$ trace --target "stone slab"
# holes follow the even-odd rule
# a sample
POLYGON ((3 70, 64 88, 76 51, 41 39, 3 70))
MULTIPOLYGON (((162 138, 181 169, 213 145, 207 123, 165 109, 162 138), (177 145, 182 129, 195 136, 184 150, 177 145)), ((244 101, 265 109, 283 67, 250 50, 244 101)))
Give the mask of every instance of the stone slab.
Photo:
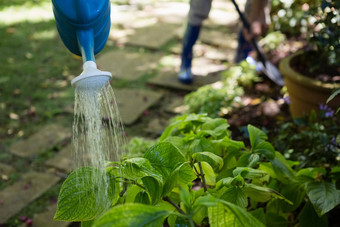
POLYGON ((46 165, 56 168, 65 172, 70 172, 73 168, 73 146, 74 145, 70 144, 68 145, 60 151, 58 153, 56 156, 46 161, 46 165))
POLYGON ((148 133, 155 134, 160 136, 164 130, 168 125, 169 121, 170 120, 163 117, 160 118, 157 118, 150 121, 147 127, 146 127, 144 131, 148 133))
POLYGON ((0 176, 4 175, 8 176, 16 171, 15 170, 12 166, 11 166, 7 164, 0 163, 0 176))
POLYGON ((131 81, 139 78, 143 75, 156 69, 160 58, 161 57, 157 54, 143 53, 129 52, 121 50, 114 50, 116 51, 111 51, 104 54, 100 56, 97 60, 98 67, 106 71, 110 71, 114 77, 129 80, 131 81))
POLYGON ((182 114, 189 108, 185 105, 184 104, 184 98, 179 97, 175 97, 175 98, 171 100, 169 104, 166 106, 164 110, 169 113, 178 114, 182 114))
POLYGON ((160 23, 156 23, 152 25, 135 29, 135 32, 131 35, 127 37, 126 44, 128 45, 144 47, 152 49, 158 49, 163 46, 168 42, 175 37, 178 32, 178 29, 180 29, 180 26, 176 24, 160 23))
POLYGON ((164 87, 172 89, 188 91, 193 91, 204 85, 213 83, 219 80, 220 80, 220 75, 199 76, 196 76, 193 83, 189 85, 185 84, 179 82, 177 78, 177 73, 173 71, 166 71, 168 72, 163 72, 157 76, 148 80, 148 84, 153 85, 164 87))
MULTIPOLYGON (((200 57, 204 57, 208 59, 215 60, 232 62, 234 60, 235 56, 235 50, 231 49, 221 48, 216 48, 212 46, 205 44, 201 43, 197 43, 196 45, 195 43, 194 50, 193 48, 195 58, 200 57)), ((169 51, 170 51, 175 54, 181 54, 182 50, 182 46, 179 42, 174 45, 170 47, 169 51)))
POLYGON ((53 218, 57 209, 57 205, 55 204, 52 205, 46 208, 44 212, 34 215, 33 222, 33 227, 65 227, 69 225, 71 223, 67 222, 59 221, 54 221, 53 218))
POLYGON ((61 179, 58 177, 50 174, 40 173, 35 172, 31 171, 30 173, 24 174, 20 180, 12 185, 5 188, 4 190, 0 191, 0 223, 4 223, 11 217, 19 212, 20 210, 39 197, 51 187, 57 183, 61 179))
MULTIPOLYGON (((227 68, 225 64, 203 57, 197 57, 193 59, 192 66, 192 73, 197 76, 207 76, 211 74, 215 74, 226 69, 227 68)), ((162 57, 159 62, 162 67, 162 71, 164 72, 169 71, 177 71, 180 67, 181 61, 179 56, 175 55, 168 55, 162 57)))
POLYGON ((71 129, 66 128, 60 125, 55 124, 51 124, 44 127, 27 139, 15 143, 10 146, 10 152, 18 156, 26 158, 35 156, 40 154, 51 148, 63 140, 71 135, 71 129))
POLYGON ((237 46, 237 33, 227 32, 223 32, 211 29, 202 29, 199 40, 203 41, 202 42, 210 44, 216 46, 223 47, 229 49, 236 50, 237 46))
POLYGON ((143 113, 146 110, 153 105, 159 100, 160 100, 163 95, 162 93, 147 90, 127 89, 119 89, 115 90, 116 100, 122 120, 125 125, 130 125, 136 121, 143 113))

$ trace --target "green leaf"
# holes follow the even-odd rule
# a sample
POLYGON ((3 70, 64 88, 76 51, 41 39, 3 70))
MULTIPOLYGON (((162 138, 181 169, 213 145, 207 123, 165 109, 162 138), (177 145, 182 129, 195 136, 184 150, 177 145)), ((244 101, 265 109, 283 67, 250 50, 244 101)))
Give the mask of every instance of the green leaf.
POLYGON ((162 192, 162 186, 160 182, 156 179, 152 177, 148 176, 142 178, 143 185, 144 185, 151 198, 152 202, 152 204, 156 204, 160 199, 162 192))
POLYGON ((147 192, 143 191, 140 191, 136 196, 134 202, 135 203, 140 203, 149 205, 151 201, 150 202, 150 198, 147 192))
POLYGON ((119 187, 112 176, 100 170, 88 167, 84 167, 76 170, 71 173, 64 182, 61 188, 58 199, 57 211, 53 220, 66 221, 88 221, 96 218, 109 208, 112 203, 114 203, 118 200, 119 192, 119 187), (108 184, 104 183, 107 178, 108 184))
POLYGON ((219 205, 214 207, 209 207, 208 210, 208 214, 210 227, 232 226, 239 227, 249 226, 264 227, 264 224, 257 219, 249 213, 244 209, 238 206, 228 202, 224 201, 221 200, 219 205))
POLYGON ((278 152, 275 152, 275 156, 274 159, 270 160, 271 163, 277 177, 280 181, 286 184, 292 183, 297 181, 296 174, 282 154, 278 152))
POLYGON ((251 145, 252 149, 256 148, 257 145, 261 143, 267 139, 267 135, 264 132, 257 128, 249 124, 248 127, 248 131, 251 145))
POLYGON ((228 124, 226 119, 219 118, 215 118, 208 121, 201 125, 201 129, 200 133, 208 134, 216 139, 220 137, 224 137, 229 135, 229 131, 228 130, 229 124, 228 124))
POLYGON ((163 196, 170 192, 176 185, 187 185, 187 184, 192 182, 193 180, 197 178, 193 170, 188 163, 183 163, 174 170, 169 177, 165 183, 163 188, 163 192, 162 194, 163 196))
POLYGON ((304 189, 304 185, 303 184, 293 183, 291 184, 282 185, 281 194, 286 198, 293 203, 292 205, 287 203, 284 201, 279 201, 279 204, 281 208, 284 212, 292 212, 296 210, 300 205, 303 201, 305 197, 306 193, 304 189))
POLYGON ((208 152, 206 151, 214 153, 215 149, 211 141, 205 138, 198 138, 200 139, 196 139, 191 143, 190 148, 189 148, 192 153, 195 153, 208 152))
MULTIPOLYGON (((243 142, 241 141, 237 141, 233 140, 228 137, 224 137, 223 139, 215 140, 212 141, 212 143, 216 146, 214 147, 219 147, 219 150, 225 150, 232 153, 236 156, 240 155, 242 152, 242 151, 246 149, 246 148, 243 142)), ((215 151, 214 153, 219 155, 221 155, 217 153, 215 151)))
POLYGON ((275 156, 275 150, 273 146, 268 142, 263 141, 263 142, 258 143, 255 147, 252 147, 253 152, 255 153, 259 153, 265 156, 267 159, 272 160, 275 156))
POLYGON ((192 156, 193 160, 200 162, 204 161, 208 163, 215 169, 221 169, 223 166, 223 159, 220 157, 210 152, 202 152, 200 153, 194 153, 192 156))
POLYGON ((328 225, 328 220, 326 215, 319 217, 315 211, 311 203, 309 202, 307 202, 304 207, 300 213, 298 217, 299 223, 301 227, 327 227, 328 225))
POLYGON ((85 221, 81 222, 81 227, 92 227, 92 226, 94 222, 94 220, 90 220, 92 221, 85 221))
POLYGON ((261 178, 269 174, 264 171, 256 169, 245 167, 238 167, 233 170, 233 175, 236 176, 240 174, 243 178, 251 179, 260 178, 261 178))
POLYGON ((157 180, 162 181, 162 177, 151 165, 148 159, 142 158, 132 158, 126 160, 122 162, 121 167, 122 175, 126 178, 136 180, 146 176, 151 176, 157 179, 157 180))
POLYGON ((126 194, 125 202, 128 203, 132 203, 134 202, 136 197, 139 192, 143 191, 144 190, 140 187, 136 185, 133 185, 131 186, 127 189, 126 194))
POLYGON ((317 213, 320 216, 328 212, 338 205, 340 204, 340 190, 337 190, 334 183, 330 182, 322 181, 318 182, 312 182, 306 183, 306 190, 307 194, 317 213))
POLYGON ((183 163, 182 165, 178 167, 178 183, 181 185, 186 185, 190 183, 196 179, 197 177, 194 171, 191 166, 187 163, 183 163))
POLYGON ((237 205, 241 207, 247 207, 248 203, 248 202, 247 198, 245 194, 241 188, 237 187, 234 186, 227 189, 220 198, 221 199, 232 203, 237 205))
MULTIPOLYGON (((209 164, 210 163, 205 162, 201 162, 202 169, 205 179, 207 185, 212 185, 212 186, 216 184, 216 176, 213 169, 209 164)), ((201 173, 200 168, 198 163, 196 163, 194 164, 195 168, 200 175, 201 173)))
POLYGON ((248 130, 250 139, 251 147, 251 152, 254 153, 259 153, 263 155, 268 159, 270 160, 274 158, 275 156, 275 150, 272 145, 268 142, 266 142, 267 138, 267 136, 264 132, 257 128, 251 125, 248 125, 248 130))
POLYGON ((287 219, 284 217, 276 213, 268 212, 265 214, 267 226, 272 227, 287 227, 289 223, 287 219))
POLYGON ((328 103, 332 100, 338 95, 340 94, 340 88, 336 88, 338 89, 335 89, 327 100, 326 104, 327 103, 328 103))
POLYGON ((250 211, 249 213, 251 214, 265 225, 266 225, 265 213, 264 212, 263 208, 258 208, 258 209, 250 211))
POLYGON ((185 208, 185 212, 187 213, 191 213, 192 207, 191 195, 190 192, 183 188, 180 188, 180 198, 181 202, 184 206, 185 208))
POLYGON ((276 198, 281 199, 285 201, 290 204, 292 204, 292 202, 288 200, 279 193, 272 189, 256 185, 252 184, 245 184, 244 191, 248 197, 249 196, 252 200, 259 202, 266 202, 272 198, 276 198))
POLYGON ((144 158, 148 159, 155 170, 156 169, 162 175, 164 179, 168 178, 172 172, 174 170, 180 165, 185 162, 184 156, 181 153, 177 148, 170 143, 166 142, 162 142, 158 144, 157 144, 152 147, 145 153, 144 158))
POLYGON ((164 220, 170 213, 170 211, 162 209, 162 208, 154 206, 141 204, 125 204, 114 207, 103 215, 99 219, 95 221, 93 227, 134 227, 138 226, 157 227, 162 226, 164 220))

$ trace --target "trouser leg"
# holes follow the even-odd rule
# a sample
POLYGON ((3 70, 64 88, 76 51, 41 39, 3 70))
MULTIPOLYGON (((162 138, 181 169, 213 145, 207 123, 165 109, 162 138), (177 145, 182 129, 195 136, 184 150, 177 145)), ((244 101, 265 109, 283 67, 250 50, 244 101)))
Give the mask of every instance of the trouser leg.
POLYGON ((202 23, 209 15, 209 14, 211 7, 212 0, 191 0, 190 3, 190 10, 188 16, 188 24, 183 38, 182 47, 182 54, 181 59, 182 61, 181 68, 186 68, 191 67, 191 64, 193 56, 193 47, 198 39, 202 23))

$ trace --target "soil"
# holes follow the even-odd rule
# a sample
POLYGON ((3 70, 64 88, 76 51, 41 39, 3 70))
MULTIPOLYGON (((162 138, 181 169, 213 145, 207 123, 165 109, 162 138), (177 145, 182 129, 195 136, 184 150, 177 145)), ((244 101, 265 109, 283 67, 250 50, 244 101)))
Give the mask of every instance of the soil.
POLYGON ((340 67, 333 67, 326 64, 327 63, 320 64, 322 67, 315 68, 315 63, 317 58, 320 62, 325 61, 321 59, 318 59, 319 57, 317 53, 313 51, 309 51, 294 57, 291 62, 291 67, 298 72, 310 78, 318 80, 325 83, 340 83, 340 67))

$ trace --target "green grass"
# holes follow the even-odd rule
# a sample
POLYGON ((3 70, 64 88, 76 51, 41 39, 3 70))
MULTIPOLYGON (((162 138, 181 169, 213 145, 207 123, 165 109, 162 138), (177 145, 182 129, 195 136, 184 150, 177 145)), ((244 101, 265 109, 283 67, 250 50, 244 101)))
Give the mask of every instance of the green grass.
MULTIPOLYGON (((1 49, 0 61, 0 137, 4 139, 8 139, 27 135, 37 127, 49 121, 53 120, 54 116, 64 113, 64 107, 73 102, 73 89, 70 85, 70 80, 75 76, 79 74, 81 70, 81 61, 74 58, 63 45, 57 33, 55 25, 54 19, 44 19, 31 21, 26 19, 22 21, 13 23, 0 21, 0 51, 1 49)), ((46 1, 12 1, 1 1, 0 6, 0 14, 6 13, 10 7, 12 9, 21 8, 29 4, 27 10, 34 9, 36 10, 46 6, 46 1), (41 3, 45 3, 45 6, 41 6, 41 3)), ((16 13, 7 15, 16 17, 16 13)))

